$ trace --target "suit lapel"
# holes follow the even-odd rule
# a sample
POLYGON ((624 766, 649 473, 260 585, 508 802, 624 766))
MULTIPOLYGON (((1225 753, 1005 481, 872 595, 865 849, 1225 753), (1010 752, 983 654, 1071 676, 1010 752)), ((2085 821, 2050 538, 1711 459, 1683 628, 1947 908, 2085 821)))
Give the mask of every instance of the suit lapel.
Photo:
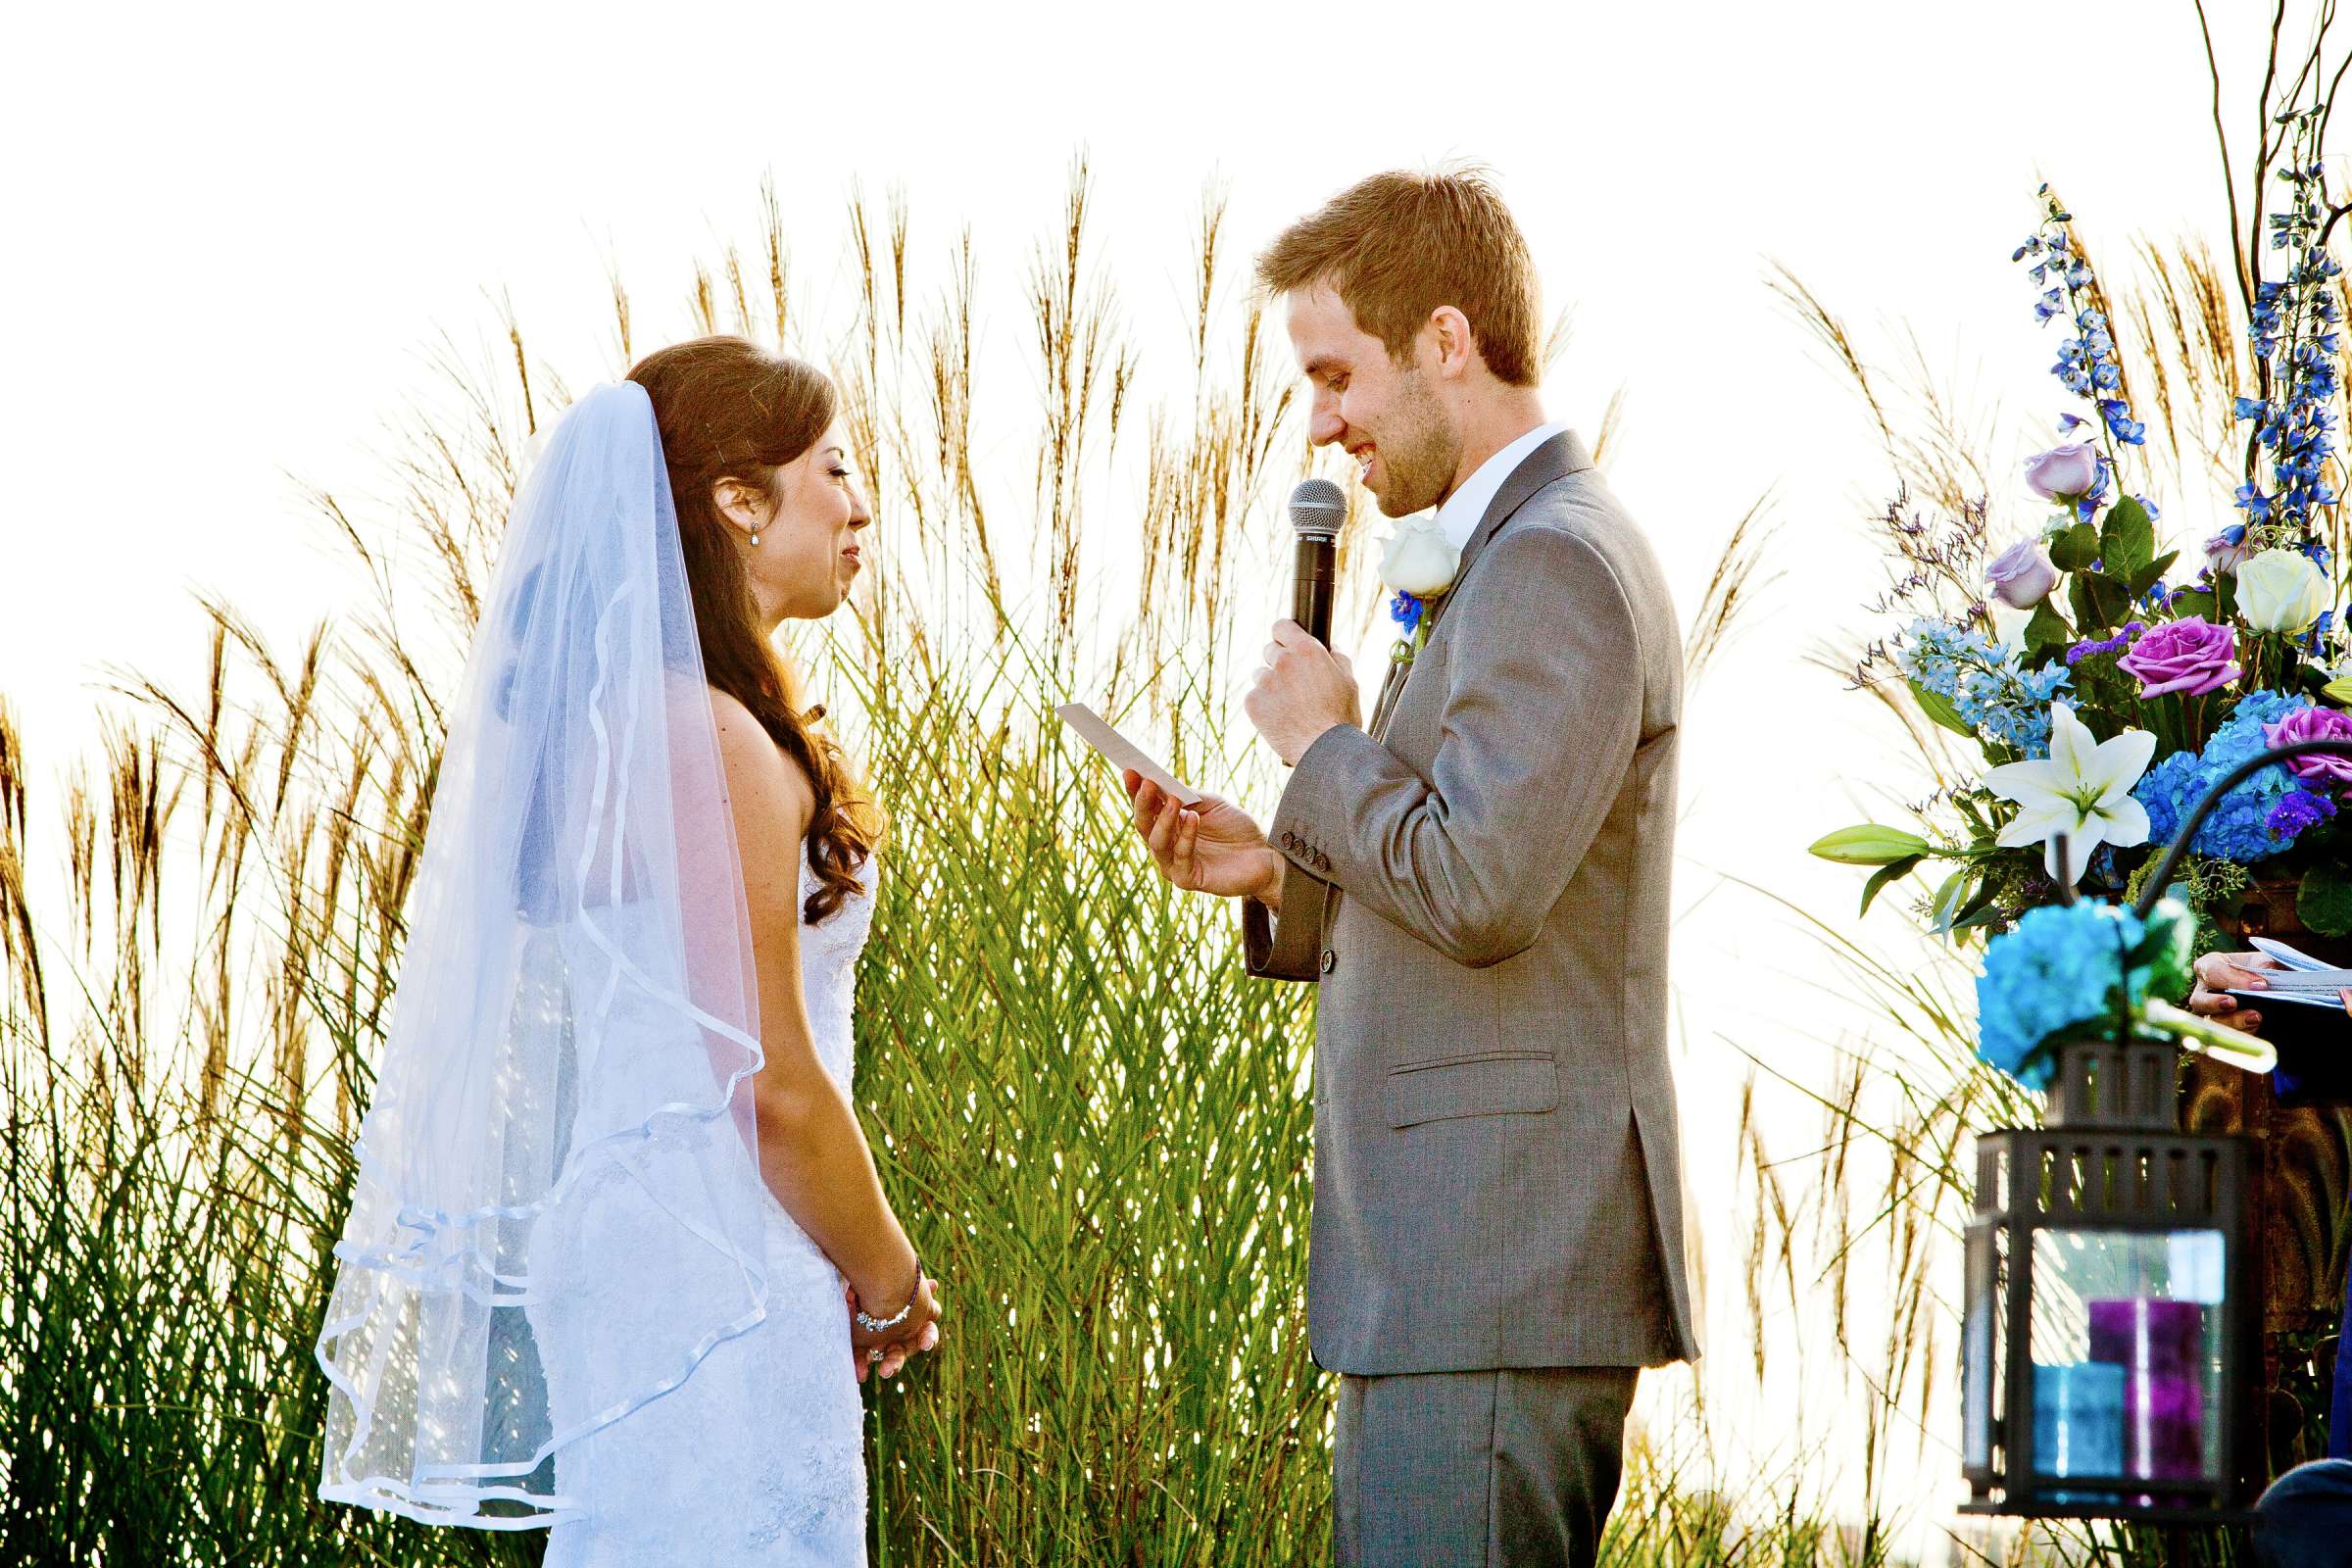
POLYGON ((1388 715, 1406 676, 1408 666, 1392 658, 1375 705, 1369 730, 1376 740, 1382 735, 1388 715))
MULTIPOLYGON (((1540 446, 1518 465, 1498 489, 1463 549, 1452 587, 1424 612, 1433 634, 1439 617, 1455 597, 1482 550, 1512 515, 1545 484, 1595 466, 1588 450, 1574 431, 1564 431, 1540 446)), ((1412 666, 1392 662, 1376 704, 1368 731, 1376 743, 1383 740, 1389 720, 1410 675, 1412 666)), ((1344 893, 1336 884, 1325 884, 1319 918, 1319 947, 1328 950, 1344 893)))
MULTIPOLYGON (((1425 610, 1432 636, 1439 620, 1455 598, 1482 551, 1513 514, 1542 488, 1559 478, 1595 466, 1589 452, 1575 431, 1562 431, 1525 457, 1500 485, 1464 546, 1452 587, 1425 610)), ((1370 730, 1375 741, 1382 738, 1389 717, 1410 673, 1410 666, 1393 662, 1377 700, 1370 730)))

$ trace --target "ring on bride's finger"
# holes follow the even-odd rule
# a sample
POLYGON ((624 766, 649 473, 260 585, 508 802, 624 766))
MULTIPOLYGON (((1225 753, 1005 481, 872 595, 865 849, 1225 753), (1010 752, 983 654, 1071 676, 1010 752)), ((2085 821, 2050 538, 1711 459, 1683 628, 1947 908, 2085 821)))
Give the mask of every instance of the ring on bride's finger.
POLYGON ((867 1357, 869 1364, 878 1363, 883 1359, 884 1351, 879 1348, 874 1348, 869 1349, 867 1357))

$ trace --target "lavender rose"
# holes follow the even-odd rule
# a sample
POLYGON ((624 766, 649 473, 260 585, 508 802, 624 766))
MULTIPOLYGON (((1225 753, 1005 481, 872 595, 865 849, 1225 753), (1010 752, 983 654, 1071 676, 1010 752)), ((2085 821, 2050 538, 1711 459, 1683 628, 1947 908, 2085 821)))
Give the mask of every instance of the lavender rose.
POLYGON ((2098 486, 2100 475, 2100 460, 2096 448, 2086 443, 2068 443, 2028 458, 2026 466, 2026 478, 2029 485, 2039 497, 2051 500, 2074 500, 2092 493, 2098 486))
POLYGON ((1987 579, 1996 598, 2012 609, 2029 610, 2045 598, 2058 581, 2058 573, 2038 539, 2027 539, 2014 544, 1992 560, 1987 566, 1987 579))
POLYGON ((2203 549, 2209 569, 2216 574, 2233 572, 2254 554, 2246 539, 2244 524, 2231 524, 2205 541, 2203 549))
POLYGON ((2234 662, 2234 630, 2198 618, 2186 618, 2151 627, 2117 663, 2139 680, 2143 699, 2173 692, 2190 696, 2207 694, 2239 677, 2241 669, 2234 662))
MULTIPOLYGON (((2274 747, 2320 739, 2352 741, 2352 714, 2332 708, 2314 707, 2295 710, 2276 722, 2263 725, 2266 742, 2274 747)), ((2352 758, 2325 755, 2314 755, 2292 759, 2286 764, 2290 771, 2319 789, 2334 788, 2339 792, 2352 792, 2352 758)))

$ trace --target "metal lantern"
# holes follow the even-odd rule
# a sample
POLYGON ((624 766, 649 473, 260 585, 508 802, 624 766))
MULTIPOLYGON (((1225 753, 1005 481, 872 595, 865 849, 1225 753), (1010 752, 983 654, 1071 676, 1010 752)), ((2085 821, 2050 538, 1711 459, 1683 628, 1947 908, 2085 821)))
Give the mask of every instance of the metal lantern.
POLYGON ((2246 1381, 2259 1362, 2259 1282, 2250 1222, 2255 1152, 2250 1138, 2191 1136, 2176 1131, 2176 1048, 2170 1042, 2089 1036, 2062 1041, 2045 1126, 1993 1132, 1977 1140, 1977 1209, 1967 1228, 1963 1348, 1964 1466, 1973 1496, 1964 1511, 2014 1515, 2122 1517, 2183 1525, 2230 1520, 2251 1497, 2260 1441, 2247 1425, 2246 1381))
MULTIPOLYGON (((1973 1494, 1963 1512, 2039 1517, 2101 1517, 2179 1527, 2239 1522, 2267 1476, 2254 1390, 2261 1370, 2259 1167, 2252 1138, 2180 1132, 2176 1087, 2179 1047, 2136 1033, 2129 1016, 2056 1042, 2052 1090, 2042 1128, 1996 1130, 1978 1138, 1976 1206, 1966 1231, 1962 1397, 1964 1470, 1973 1494)), ((2315 740, 2273 749, 2225 775, 2187 816, 2135 907, 2146 918, 2184 849, 2219 800, 2257 769, 2314 752, 2352 756, 2352 743, 2315 740)))

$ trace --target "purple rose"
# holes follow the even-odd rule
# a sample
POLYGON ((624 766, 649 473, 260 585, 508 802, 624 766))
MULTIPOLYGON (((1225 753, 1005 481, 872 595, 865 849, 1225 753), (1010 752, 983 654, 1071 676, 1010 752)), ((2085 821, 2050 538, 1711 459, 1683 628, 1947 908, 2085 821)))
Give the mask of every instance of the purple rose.
POLYGON ((2051 500, 2072 500, 2090 494, 2098 487, 2100 475, 2100 458, 2096 448, 2086 443, 2068 443, 2030 457, 2025 466, 2028 485, 2040 497, 2051 500))
MULTIPOLYGON (((2314 707, 2296 710, 2276 722, 2264 724, 2265 740, 2273 747, 2319 739, 2352 741, 2352 715, 2332 708, 2314 707)), ((2286 765, 2297 776, 2321 788, 2332 787, 2340 791, 2352 790, 2352 758, 2325 755, 2313 755, 2290 760, 2286 765)))
POLYGON ((1986 575, 1995 595, 2003 604, 2018 610, 2029 610, 2045 598, 2058 581, 2058 573, 2038 539, 2027 539, 2012 545, 1989 563, 1986 575))
POLYGON ((2234 630, 2198 618, 2186 618, 2151 627, 2117 663, 2139 680, 2143 699, 2165 694, 2204 695, 2239 677, 2241 670, 2234 661, 2234 630))

